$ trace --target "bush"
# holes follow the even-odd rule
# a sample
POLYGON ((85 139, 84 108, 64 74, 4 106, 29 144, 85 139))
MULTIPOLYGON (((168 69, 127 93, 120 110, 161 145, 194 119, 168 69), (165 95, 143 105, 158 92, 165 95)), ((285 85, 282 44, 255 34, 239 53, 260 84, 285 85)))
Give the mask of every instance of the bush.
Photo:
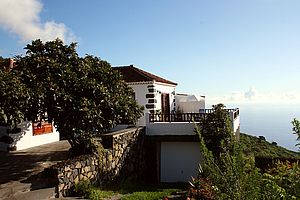
POLYGON ((225 151, 218 157, 214 159, 212 152, 208 150, 199 130, 196 128, 198 134, 200 139, 200 145, 201 151, 204 157, 204 161, 203 170, 200 170, 200 178, 192 181, 193 185, 197 184, 198 191, 192 193, 191 197, 198 199, 210 199, 202 195, 203 192, 207 193, 208 190, 216 199, 234 199, 238 200, 243 199, 271 199, 269 200, 278 199, 300 199, 300 168, 298 163, 282 162, 277 162, 275 167, 262 174, 259 169, 255 167, 255 161, 254 157, 244 155, 241 145, 234 141, 230 142, 231 146, 230 151, 225 151), (202 180, 210 180, 209 182, 202 180), (211 185, 208 188, 207 185, 211 185))
POLYGON ((191 186, 188 192, 187 196, 190 198, 196 199, 211 200, 215 199, 212 183, 210 179, 206 178, 193 178, 192 176, 192 179, 190 183, 191 186))
POLYGON ((114 191, 102 190, 94 186, 89 182, 84 181, 86 182, 81 182, 77 185, 75 187, 75 191, 78 196, 83 196, 81 197, 87 198, 91 200, 98 200, 111 197, 112 196, 116 194, 114 191))
POLYGON ((292 199, 299 199, 300 197, 299 190, 300 192, 300 168, 298 164, 299 163, 282 162, 278 161, 275 166, 275 167, 267 171, 268 172, 264 175, 266 176, 277 185, 283 189, 284 189, 286 194, 287 198, 292 199))
MULTIPOLYGON (((204 159, 204 164, 200 167, 198 179, 192 179, 189 196, 196 199, 234 199, 238 200, 243 199, 267 199, 300 199, 300 168, 298 163, 282 162, 277 162, 274 167, 263 173, 254 165, 258 157, 250 153, 249 148, 246 152, 244 146, 236 141, 228 125, 222 105, 217 109, 213 109, 213 114, 210 118, 206 118, 207 122, 204 123, 208 126, 200 127, 196 125, 196 131, 200 140, 200 149, 204 159), (212 150, 212 147, 218 149, 218 151, 212 150), (218 133, 216 136, 212 133, 218 133), (243 154, 245 150, 247 155, 243 154)), ((300 140, 300 122, 294 119, 293 124, 294 126, 293 131, 299 136, 297 140, 300 140)), ((259 143, 266 144, 264 136, 258 136, 259 143)), ((260 160, 266 163, 266 156, 261 156, 260 160)), ((271 157, 268 162, 273 161, 271 157)), ((274 149, 275 143, 272 144, 274 149)), ((244 137, 244 143, 246 141, 244 137)))
MULTIPOLYGON (((196 127, 196 132, 200 139, 200 148, 204 158, 203 170, 200 170, 200 178, 211 180, 213 191, 213 195, 218 199, 260 199, 261 194, 260 185, 262 179, 258 169, 255 167, 254 158, 249 156, 248 157, 244 155, 241 146, 237 142, 234 137, 231 137, 229 142, 230 146, 222 147, 222 142, 220 148, 224 148, 219 155, 220 156, 214 157, 212 152, 208 150, 204 141, 204 138, 202 137, 200 129, 196 127)), ((199 187, 205 187, 205 183, 200 183, 203 184, 199 187)))
POLYGON ((73 149, 77 147, 77 152, 86 153, 93 150, 88 143, 90 138, 105 133, 119 123, 133 124, 142 116, 142 109, 132 97, 133 91, 126 83, 119 72, 113 69, 109 63, 97 57, 89 55, 82 57, 79 56, 76 49, 76 43, 65 45, 62 40, 57 39, 53 41, 42 42, 41 40, 36 40, 26 46, 26 55, 15 57, 15 66, 7 71, 7 66, 2 66, 6 61, 0 61, 0 123, 5 124, 11 128, 15 128, 20 123, 24 121, 44 121, 53 122, 61 137, 68 140, 73 149))

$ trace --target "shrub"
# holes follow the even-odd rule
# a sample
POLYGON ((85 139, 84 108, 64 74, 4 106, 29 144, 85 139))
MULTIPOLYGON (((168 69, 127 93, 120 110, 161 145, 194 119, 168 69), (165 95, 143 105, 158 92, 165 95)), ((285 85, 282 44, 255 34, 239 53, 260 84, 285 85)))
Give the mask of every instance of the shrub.
POLYGON ((299 199, 300 197, 299 190, 300 192, 300 168, 298 164, 299 163, 291 163, 287 161, 286 162, 282 162, 278 161, 275 165, 275 167, 267 171, 267 173, 263 175, 268 178, 268 180, 272 181, 277 185, 284 190, 288 199, 299 199))
MULTIPOLYGON (((200 170, 200 177, 205 179, 211 180, 213 191, 212 191, 216 198, 217 199, 260 199, 261 193, 260 187, 261 181, 261 175, 258 170, 255 166, 253 157, 248 157, 244 155, 241 146, 237 142, 234 137, 231 137, 229 142, 230 146, 228 146, 221 151, 220 155, 215 158, 212 153, 207 148, 201 133, 200 129, 196 127, 196 132, 200 139, 200 148, 204 158, 203 170, 200 170)), ((205 186, 203 182, 200 188, 205 186)))
MULTIPOLYGON (((207 199, 215 197, 215 199, 277 199, 300 199, 300 168, 298 163, 282 162, 278 161, 275 166, 263 173, 259 169, 255 167, 255 161, 258 157, 254 160, 254 155, 249 150, 245 151, 247 155, 243 153, 244 146, 236 141, 231 132, 222 104, 214 107, 212 115, 207 117, 203 127, 196 126, 196 131, 200 140, 200 149, 204 159, 203 169, 200 167, 199 179, 192 179, 192 187, 190 193, 192 198, 202 199, 207 199), (211 194, 209 197, 202 194, 211 194), (212 149, 213 148, 217 149, 217 151, 212 149)), ((300 140, 300 122, 294 118, 293 125, 294 134, 298 135, 298 140, 300 140)), ((266 144, 265 137, 259 136, 259 143, 266 144)), ((261 156, 259 160, 266 164, 266 156, 261 156)), ((272 149, 277 144, 274 141, 272 149)), ((270 157, 268 162, 273 161, 270 157)))
POLYGON ((191 182, 189 182, 191 187, 190 188, 187 195, 189 198, 196 199, 211 200, 215 199, 212 183, 210 179, 206 178, 193 178, 193 176, 191 182))
POLYGON ((75 191, 78 196, 83 196, 81 197, 87 198, 91 200, 98 200, 111 197, 111 196, 115 195, 115 193, 114 191, 102 190, 94 186, 89 182, 83 181, 85 182, 81 182, 75 186, 75 191))
POLYGON ((222 151, 218 157, 214 158, 212 152, 207 149, 206 145, 199 129, 196 126, 196 132, 199 136, 200 140, 200 148, 204 158, 203 170, 200 170, 200 178, 192 181, 194 188, 198 188, 198 191, 192 192, 192 198, 205 199, 202 194, 204 191, 210 191, 216 199, 234 199, 238 200, 243 199, 264 199, 268 200, 279 199, 300 199, 300 168, 298 163, 282 162, 278 161, 273 168, 262 174, 259 169, 255 167, 255 160, 253 156, 247 156, 243 153, 241 145, 239 144, 232 138, 230 150, 222 151), (209 180, 209 184, 212 187, 207 187, 207 181, 203 180, 209 180), (194 183, 198 184, 196 187, 194 183), (202 188, 202 193, 200 191, 202 188))

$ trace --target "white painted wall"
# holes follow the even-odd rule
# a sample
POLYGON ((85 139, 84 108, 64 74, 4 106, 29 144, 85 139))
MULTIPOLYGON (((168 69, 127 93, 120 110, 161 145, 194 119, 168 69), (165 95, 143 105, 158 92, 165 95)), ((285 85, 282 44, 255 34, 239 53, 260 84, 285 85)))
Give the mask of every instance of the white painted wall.
POLYGON ((135 94, 135 98, 136 100, 139 105, 144 106, 144 116, 139 119, 137 123, 138 126, 145 126, 146 124, 145 117, 145 113, 149 113, 150 111, 151 110, 146 108, 146 104, 148 104, 148 98, 146 98, 146 94, 149 94, 147 86, 152 85, 154 85, 153 89, 155 89, 154 95, 155 95, 154 99, 156 99, 157 103, 153 103, 155 104, 155 106, 154 110, 161 110, 161 93, 166 93, 170 94, 170 111, 172 111, 174 107, 173 100, 175 98, 174 93, 175 95, 175 85, 171 85, 158 82, 154 82, 150 81, 152 82, 144 82, 128 83, 128 87, 129 86, 134 90, 135 94))
POLYGON ((146 127, 146 134, 149 135, 195 135, 194 128, 194 123, 184 122, 156 122, 154 123, 148 123, 146 127))
MULTIPOLYGON (((142 82, 138 83, 128 83, 128 87, 129 86, 134 90, 135 94, 135 99, 139 105, 144 106, 144 113, 148 113, 150 111, 145 106, 148 102, 147 98, 146 97, 147 92, 148 94, 148 90, 147 86, 152 84, 152 82, 142 82)), ((146 124, 145 117, 144 115, 137 121, 137 125, 140 126, 145 126, 146 124)))
POLYGON ((235 134, 239 129, 240 125, 240 117, 239 114, 236 118, 235 120, 234 118, 233 125, 233 130, 235 134))
POLYGON ((178 108, 184 113, 198 113, 200 109, 205 109, 205 98, 201 97, 197 97, 194 95, 188 95, 176 94, 175 97, 176 109, 178 109, 178 108))
POLYGON ((147 113, 145 114, 146 126, 146 134, 154 136, 155 135, 193 135, 195 134, 194 130, 195 124, 191 122, 160 122, 150 123, 149 120, 149 113, 147 113))
POLYGON ((201 162, 201 155, 199 146, 199 142, 162 142, 161 147, 160 172, 161 182, 186 182, 190 180, 191 176, 196 177, 197 175, 199 163, 201 162))
POLYGON ((154 85, 154 89, 157 91, 154 93, 155 97, 154 97, 157 101, 155 110, 160 110, 161 108, 161 93, 166 93, 170 94, 170 106, 171 106, 170 110, 174 109, 173 108, 172 106, 173 104, 173 100, 175 97, 176 96, 172 93, 175 93, 175 87, 177 86, 162 83, 158 82, 141 82, 137 83, 128 83, 128 87, 129 86, 133 89, 135 93, 135 97, 138 104, 144 106, 145 108, 145 112, 149 113, 149 109, 146 108, 145 105, 148 104, 148 99, 146 98, 146 94, 149 94, 147 85, 154 85))
MULTIPOLYGON (((141 82, 139 83, 128 83, 128 87, 129 86, 134 90, 135 94, 135 99, 139 105, 143 106, 146 107, 144 106, 148 103, 147 101, 146 94, 148 93, 148 89, 147 86, 153 84, 150 82, 141 82)), ((145 108, 145 111, 147 111, 149 110, 145 108)))
MULTIPOLYGON (((53 131, 54 132, 45 134, 37 135, 34 136, 32 130, 32 123, 30 122, 25 122, 21 124, 20 123, 21 132, 16 134, 12 134, 8 135, 13 138, 15 142, 9 146, 16 146, 18 151, 19 150, 20 150, 49 143, 59 141, 59 134, 53 126, 53 131)), ((5 151, 6 151, 7 147, 7 145, 1 142, 0 143, 0 150, 5 151)), ((0 130, 1 134, 7 134, 5 129, 7 128, 3 127, 0 130)))
MULTIPOLYGON (((146 130, 146 134, 149 135, 193 135, 196 133, 194 132, 195 124, 192 122, 158 122, 150 123, 149 120, 149 113, 145 113, 146 130)), ((239 114, 234 120, 233 118, 233 114, 234 113, 230 112, 230 118, 233 123, 231 124, 234 132, 235 133, 239 130, 240 124, 240 118, 239 114)))
POLYGON ((204 101, 193 101, 189 102, 182 102, 176 103, 176 107, 177 109, 179 105, 180 111, 182 111, 184 113, 199 113, 200 108, 201 109, 205 109, 205 105, 204 101))

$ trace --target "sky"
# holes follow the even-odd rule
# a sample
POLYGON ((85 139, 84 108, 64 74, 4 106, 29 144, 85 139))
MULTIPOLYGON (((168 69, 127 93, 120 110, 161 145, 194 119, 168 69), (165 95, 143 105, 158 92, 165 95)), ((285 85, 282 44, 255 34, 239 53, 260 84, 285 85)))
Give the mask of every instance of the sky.
POLYGON ((11 57, 25 53, 23 49, 32 40, 39 38, 46 41, 59 37, 67 43, 78 42, 78 53, 82 56, 89 54, 96 56, 108 61, 113 66, 128 65, 132 64, 140 68, 178 83, 177 92, 205 95, 210 102, 222 102, 231 104, 252 103, 279 103, 294 104, 300 102, 300 0, 164 0, 91 0, 87 1, 77 0, 0 0, 0 57, 11 57))

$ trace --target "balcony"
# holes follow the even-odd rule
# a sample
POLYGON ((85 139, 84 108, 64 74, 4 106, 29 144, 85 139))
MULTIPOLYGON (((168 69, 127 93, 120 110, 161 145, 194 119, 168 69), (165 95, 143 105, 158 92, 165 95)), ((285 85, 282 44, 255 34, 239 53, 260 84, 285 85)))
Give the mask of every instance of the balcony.
MULTIPOLYGON (((199 121, 199 120, 204 118, 204 120, 206 116, 213 112, 213 110, 211 109, 201 109, 200 108, 199 113, 180 113, 160 114, 149 114, 149 121, 150 123, 161 122, 188 122, 199 121)), ((232 121, 235 121, 239 116, 239 108, 234 108, 236 109, 225 109, 228 113, 229 114, 232 121)))

